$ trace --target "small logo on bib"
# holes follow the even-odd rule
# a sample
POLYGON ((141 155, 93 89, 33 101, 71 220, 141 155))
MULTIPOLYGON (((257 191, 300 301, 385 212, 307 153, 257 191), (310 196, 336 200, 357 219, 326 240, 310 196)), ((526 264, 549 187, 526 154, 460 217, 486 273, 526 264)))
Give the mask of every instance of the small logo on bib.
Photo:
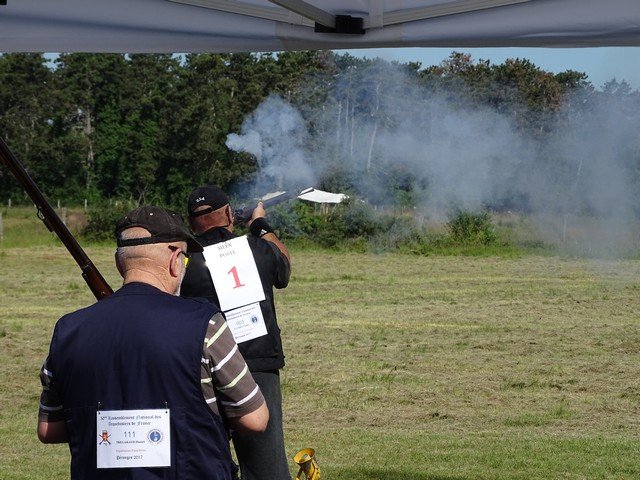
POLYGON ((157 429, 150 430, 147 436, 148 441, 153 445, 156 445, 162 442, 164 436, 161 430, 157 429))

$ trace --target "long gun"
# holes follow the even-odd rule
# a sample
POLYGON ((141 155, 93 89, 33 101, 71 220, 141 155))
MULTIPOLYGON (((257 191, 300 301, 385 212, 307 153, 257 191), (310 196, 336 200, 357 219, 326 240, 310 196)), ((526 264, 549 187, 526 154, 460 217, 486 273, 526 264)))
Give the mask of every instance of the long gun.
POLYGON ((83 278, 98 301, 114 292, 76 240, 72 234, 53 209, 26 170, 11 151, 5 141, 0 136, 0 160, 7 166, 35 204, 37 211, 37 215, 43 222, 50 232, 55 232, 81 269, 83 278))
MULTIPOLYGON (((308 188, 299 192, 295 191, 283 192, 279 194, 262 201, 264 207, 266 208, 274 206, 290 199, 296 198, 303 194, 308 193, 314 190, 313 188, 308 188)), ((257 206, 257 204, 250 208, 243 207, 237 208, 234 212, 234 223, 241 224, 247 223, 251 219, 253 212, 257 206)))

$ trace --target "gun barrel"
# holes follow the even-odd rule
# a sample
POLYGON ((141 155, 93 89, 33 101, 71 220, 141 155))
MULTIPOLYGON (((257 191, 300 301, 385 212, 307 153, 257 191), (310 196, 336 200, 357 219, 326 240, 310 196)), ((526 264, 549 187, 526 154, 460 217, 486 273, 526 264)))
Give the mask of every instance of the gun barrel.
MULTIPOLYGON (((295 191, 289 192, 284 192, 262 201, 264 207, 267 208, 277 205, 285 201, 290 199, 295 198, 300 194, 295 191)), ((246 223, 250 220, 257 205, 257 204, 251 208, 247 209, 244 208, 236 210, 235 215, 235 219, 237 223, 246 223)))

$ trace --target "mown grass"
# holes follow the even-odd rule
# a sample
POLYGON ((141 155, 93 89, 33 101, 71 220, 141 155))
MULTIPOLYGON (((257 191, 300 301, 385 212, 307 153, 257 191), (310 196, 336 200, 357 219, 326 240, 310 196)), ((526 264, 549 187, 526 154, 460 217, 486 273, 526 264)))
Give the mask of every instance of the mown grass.
POLYGON ((0 209, 2 216, 2 237, 0 240, 0 248, 25 247, 45 245, 43 246, 53 246, 59 243, 55 234, 49 233, 41 221, 37 219, 35 207, 29 208, 22 207, 18 208, 8 208, 0 209))
MULTIPOLYGON (((586 260, 548 256, 503 257, 335 253, 293 250, 294 273, 289 287, 276 293, 288 364, 282 375, 288 456, 305 447, 315 447, 324 478, 332 480, 399 479, 631 479, 640 477, 640 328, 640 261, 586 260)), ((63 313, 94 301, 72 260, 61 247, 0 248, 0 479, 67 478, 69 454, 65 446, 41 446, 34 435, 39 391, 38 370, 46 352, 54 321, 63 313)), ((113 287, 120 285, 112 263, 113 247, 93 247, 86 250, 113 287)))

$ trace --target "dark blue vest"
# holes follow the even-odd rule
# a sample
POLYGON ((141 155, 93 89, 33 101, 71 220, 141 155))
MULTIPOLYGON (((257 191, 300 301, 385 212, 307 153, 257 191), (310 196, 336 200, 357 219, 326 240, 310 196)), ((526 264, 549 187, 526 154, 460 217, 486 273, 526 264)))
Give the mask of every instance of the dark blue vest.
POLYGON ((71 478, 84 480, 127 479, 227 480, 232 478, 232 463, 227 436, 220 417, 213 414, 202 397, 200 373, 203 343, 208 321, 219 309, 208 302, 184 299, 166 294, 148 285, 135 283, 126 285, 113 295, 89 307, 65 316, 57 323, 51 345, 49 365, 54 377, 54 387, 64 408, 71 455, 71 478), (166 404, 170 411, 172 452, 170 468, 132 468, 96 469, 96 413, 99 405, 102 410, 145 409, 164 408, 166 404))

